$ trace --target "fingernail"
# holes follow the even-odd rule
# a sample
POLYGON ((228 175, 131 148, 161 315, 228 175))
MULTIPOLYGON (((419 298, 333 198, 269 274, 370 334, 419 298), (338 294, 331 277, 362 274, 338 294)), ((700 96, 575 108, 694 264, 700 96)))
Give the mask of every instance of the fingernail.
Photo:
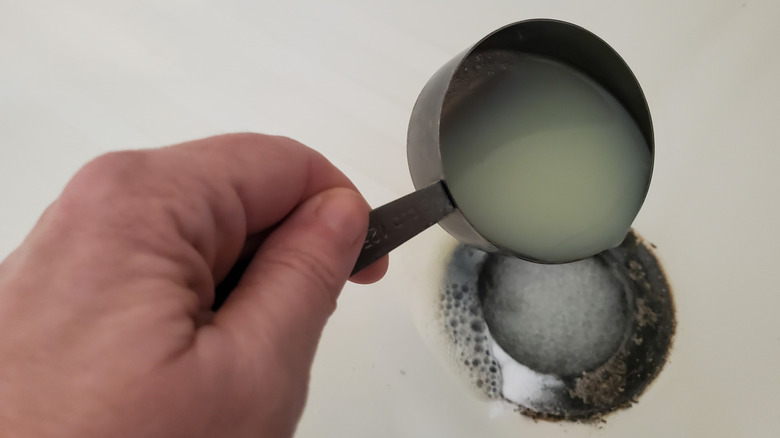
POLYGON ((367 219, 367 215, 361 199, 357 194, 347 189, 336 189, 331 192, 320 195, 322 199, 317 207, 317 214, 322 223, 332 230, 338 235, 342 237, 344 241, 347 245, 352 246, 365 238, 365 230, 367 219))

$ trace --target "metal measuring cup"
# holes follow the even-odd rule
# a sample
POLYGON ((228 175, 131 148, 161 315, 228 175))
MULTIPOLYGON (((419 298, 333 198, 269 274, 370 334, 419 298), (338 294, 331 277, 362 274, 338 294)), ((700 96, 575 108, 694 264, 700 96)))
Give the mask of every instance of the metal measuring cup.
POLYGON ((377 208, 371 212, 367 237, 352 273, 358 272, 422 231, 436 223, 460 241, 490 252, 498 252, 536 262, 549 263, 545 260, 535 260, 504 247, 480 235, 457 206, 448 189, 441 156, 440 130, 455 109, 472 95, 478 93, 491 74, 505 68, 505 60, 500 56, 479 56, 488 51, 513 51, 544 56, 569 65, 597 82, 620 102, 633 117, 650 150, 651 166, 654 155, 654 143, 652 123, 647 103, 638 81, 622 58, 604 41, 592 33, 578 26, 557 20, 533 19, 514 23, 498 29, 448 62, 435 73, 423 88, 413 109, 408 129, 407 158, 415 192, 377 208))

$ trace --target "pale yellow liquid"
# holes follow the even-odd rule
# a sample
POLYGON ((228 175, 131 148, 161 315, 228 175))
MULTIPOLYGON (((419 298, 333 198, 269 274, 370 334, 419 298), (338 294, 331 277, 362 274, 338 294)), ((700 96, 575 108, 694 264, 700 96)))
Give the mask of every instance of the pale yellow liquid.
POLYGON ((614 97, 589 78, 567 66, 546 58, 518 53, 508 67, 491 78, 489 88, 462 105, 448 122, 442 124, 441 144, 445 181, 458 208, 481 235, 497 245, 533 260, 551 262, 565 262, 584 258, 621 244, 644 199, 652 166, 650 149, 632 117, 614 97))

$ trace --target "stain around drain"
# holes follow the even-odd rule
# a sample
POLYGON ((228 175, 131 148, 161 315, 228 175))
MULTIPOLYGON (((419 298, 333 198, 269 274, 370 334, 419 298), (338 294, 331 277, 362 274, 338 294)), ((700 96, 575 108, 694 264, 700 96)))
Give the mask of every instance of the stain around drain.
POLYGON ((663 271, 650 246, 632 231, 620 246, 585 260, 562 265, 541 265, 482 251, 463 245, 458 245, 452 253, 445 271, 445 281, 438 300, 442 327, 457 364, 472 386, 490 398, 511 403, 520 412, 535 418, 570 420, 598 420, 608 413, 633 404, 658 374, 666 362, 675 328, 674 306, 670 288, 663 271))

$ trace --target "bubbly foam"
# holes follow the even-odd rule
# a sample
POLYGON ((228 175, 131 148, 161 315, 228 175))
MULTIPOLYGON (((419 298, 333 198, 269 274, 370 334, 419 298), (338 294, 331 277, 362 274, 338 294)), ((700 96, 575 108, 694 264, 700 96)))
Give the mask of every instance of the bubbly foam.
POLYGON ((481 251, 465 248, 454 252, 447 271, 448 284, 442 287, 439 304, 439 315, 442 325, 445 329, 445 344, 450 345, 450 356, 457 364, 456 368, 464 375, 473 387, 490 398, 500 398, 500 394, 502 382, 498 363, 493 354, 494 341, 490 334, 482 312, 482 307, 478 297, 477 282, 478 272, 486 254, 481 251))
POLYGON ((564 265, 541 265, 507 257, 495 257, 483 270, 483 313, 493 336, 506 352, 516 360, 539 372, 565 376, 574 376, 603 364, 619 348, 625 337, 629 318, 626 286, 598 259, 591 258, 564 265))

